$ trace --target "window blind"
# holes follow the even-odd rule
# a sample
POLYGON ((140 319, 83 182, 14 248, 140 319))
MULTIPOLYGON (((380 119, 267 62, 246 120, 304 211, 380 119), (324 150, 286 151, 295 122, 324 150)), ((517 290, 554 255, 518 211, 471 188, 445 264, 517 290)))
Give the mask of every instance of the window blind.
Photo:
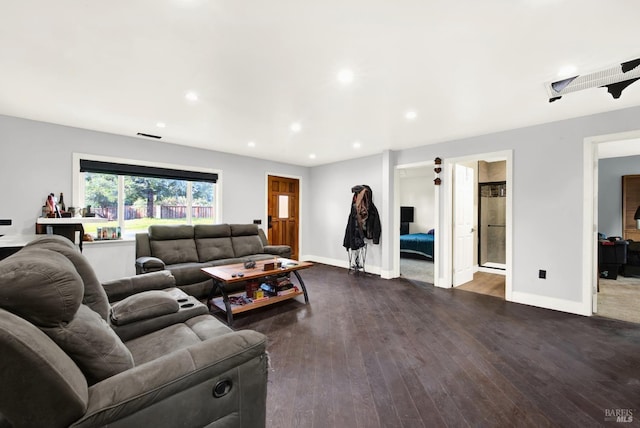
POLYGON ((218 174, 212 173, 156 167, 108 162, 80 159, 80 172, 87 172, 118 175, 123 175, 170 179, 192 181, 217 183, 218 174))

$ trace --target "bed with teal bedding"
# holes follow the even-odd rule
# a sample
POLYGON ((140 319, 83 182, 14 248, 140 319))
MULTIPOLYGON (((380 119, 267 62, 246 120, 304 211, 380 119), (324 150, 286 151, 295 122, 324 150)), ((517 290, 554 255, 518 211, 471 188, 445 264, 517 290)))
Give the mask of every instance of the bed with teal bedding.
POLYGON ((434 233, 414 233, 410 234, 400 235, 400 249, 401 253, 406 253, 419 254, 429 258, 433 259, 434 237, 434 233))

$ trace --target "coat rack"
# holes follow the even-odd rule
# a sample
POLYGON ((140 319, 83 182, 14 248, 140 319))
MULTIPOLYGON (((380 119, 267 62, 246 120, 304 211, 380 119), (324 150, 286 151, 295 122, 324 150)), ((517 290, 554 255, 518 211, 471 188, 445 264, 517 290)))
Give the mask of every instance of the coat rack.
POLYGON ((367 249, 367 244, 366 240, 370 240, 375 244, 379 244, 381 229, 381 225, 378 212, 372 200, 372 192, 370 187, 366 185, 355 185, 351 190, 353 194, 351 203, 350 212, 343 242, 348 254, 349 273, 365 273, 365 268, 367 249))

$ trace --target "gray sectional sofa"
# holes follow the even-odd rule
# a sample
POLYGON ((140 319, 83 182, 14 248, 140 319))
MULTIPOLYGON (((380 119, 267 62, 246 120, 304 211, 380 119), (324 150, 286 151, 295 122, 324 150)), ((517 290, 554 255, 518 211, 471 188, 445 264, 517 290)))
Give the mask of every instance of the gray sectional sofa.
POLYGON ((136 272, 140 274, 164 270, 169 270, 175 278, 176 286, 190 295, 203 299, 209 295, 213 287, 213 280, 202 272, 200 268, 242 262, 250 260, 264 260, 276 257, 291 258, 291 247, 282 245, 269 245, 263 231, 256 224, 219 224, 215 225, 151 225, 147 233, 136 234, 136 272))
POLYGON ((0 385, 0 427, 143 427, 265 427, 267 371, 266 336, 252 330, 234 331, 209 314, 203 304, 174 287, 173 277, 168 271, 131 277, 101 285, 86 258, 64 237, 44 235, 12 256, 0 261, 0 385))

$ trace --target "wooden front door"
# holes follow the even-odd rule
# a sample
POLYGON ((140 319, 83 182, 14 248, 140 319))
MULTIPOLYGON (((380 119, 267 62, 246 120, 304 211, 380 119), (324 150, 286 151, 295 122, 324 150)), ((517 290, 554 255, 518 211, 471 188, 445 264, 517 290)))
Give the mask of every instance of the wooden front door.
POLYGON ((268 238, 271 245, 289 245, 292 250, 292 259, 299 259, 298 236, 299 208, 299 180, 297 179, 274 176, 268 176, 268 238))

